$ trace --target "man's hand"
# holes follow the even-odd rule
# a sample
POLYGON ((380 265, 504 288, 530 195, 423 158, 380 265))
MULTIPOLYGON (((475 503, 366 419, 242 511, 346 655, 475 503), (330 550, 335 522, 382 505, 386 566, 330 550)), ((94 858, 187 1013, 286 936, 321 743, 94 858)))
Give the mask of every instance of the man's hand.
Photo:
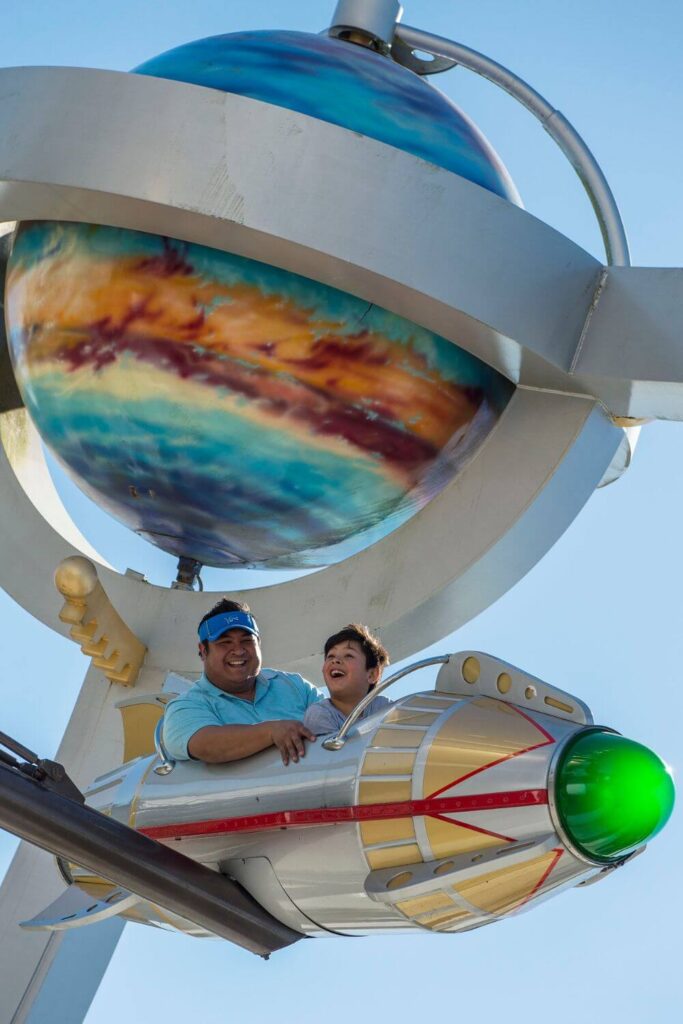
POLYGON ((279 749, 284 766, 289 764, 290 759, 297 763, 300 757, 305 757, 305 749, 304 740, 315 741, 316 736, 299 721, 293 720, 282 720, 270 722, 272 744, 279 749))

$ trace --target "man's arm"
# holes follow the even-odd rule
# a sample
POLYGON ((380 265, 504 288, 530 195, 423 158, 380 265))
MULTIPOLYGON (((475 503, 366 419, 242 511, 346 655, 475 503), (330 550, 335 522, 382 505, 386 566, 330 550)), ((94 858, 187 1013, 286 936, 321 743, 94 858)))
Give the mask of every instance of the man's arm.
POLYGON ((315 741, 315 735, 299 721, 287 720, 275 720, 251 725, 232 725, 208 726, 201 728, 192 735, 187 744, 188 753, 193 758, 209 763, 226 763, 244 758, 274 745, 278 748, 285 766, 292 760, 296 762, 305 755, 304 740, 315 741))

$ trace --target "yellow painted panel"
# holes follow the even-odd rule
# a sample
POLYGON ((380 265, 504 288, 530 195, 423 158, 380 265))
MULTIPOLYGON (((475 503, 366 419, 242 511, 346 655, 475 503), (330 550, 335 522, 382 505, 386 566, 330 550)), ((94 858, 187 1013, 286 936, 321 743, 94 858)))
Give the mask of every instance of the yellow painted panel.
POLYGON ((91 876, 88 876, 73 880, 75 885, 89 896, 97 900, 103 900, 117 887, 112 883, 103 879, 97 878, 91 876))
POLYGON ((69 862, 68 867, 75 884, 81 883, 79 882, 107 885, 114 885, 100 876, 92 874, 93 873, 72 862, 69 862))
POLYGON ((403 774, 411 774, 415 762, 416 752, 369 752, 365 757, 362 768, 362 775, 390 774, 394 775, 403 774))
POLYGON ((415 921, 425 927, 443 929, 452 924, 463 922, 467 918, 475 919, 475 915, 464 909, 455 907, 452 903, 450 911, 439 911, 419 916, 415 921))
POLYGON ((359 804, 389 803, 410 800, 412 784, 411 780, 399 781, 378 780, 368 781, 361 779, 359 786, 359 804))
POLYGON ((372 742, 372 746, 387 747, 418 748, 424 739, 425 734, 425 730, 407 729, 397 729, 381 728, 374 736, 372 742))
POLYGON ((463 777, 528 748, 546 742, 543 733, 510 705, 487 698, 479 698, 462 706, 448 718, 431 743, 425 770, 423 796, 427 797, 442 790, 463 777))
POLYGON ((562 711, 568 714, 572 714, 575 710, 574 706, 550 696, 546 696, 544 699, 544 703, 549 706, 562 711))
POLYGON ((452 911, 454 907, 453 901, 444 892, 437 892, 411 898, 397 902, 395 905, 403 913, 410 917, 414 917, 431 911, 440 910, 447 908, 452 911))
POLYGON ((387 890, 393 890, 407 884, 414 876, 414 872, 410 870, 403 870, 392 876, 392 878, 387 881, 386 886, 387 890))
POLYGON ((461 671, 462 676, 465 681, 470 684, 474 684, 479 680, 481 672, 481 665, 478 659, 471 655, 470 657, 466 658, 462 664, 461 671))
POLYGON ((432 856, 435 860, 466 853, 484 850, 501 844, 500 838, 495 837, 442 820, 425 817, 425 827, 432 852, 432 856))
POLYGON ((509 911, 526 899, 537 887, 545 874, 558 857, 554 850, 546 854, 518 864, 459 883, 455 890, 472 905, 488 913, 500 914, 509 911))
POLYGON ((391 867, 400 867, 411 864, 422 863, 422 857, 417 844, 409 844, 402 846, 390 847, 365 851, 365 856, 370 867, 372 870, 391 867))
MULTIPOLYGON (((444 696, 446 695, 436 695, 427 694, 414 697, 414 703, 419 706, 432 706, 442 709, 447 709, 453 706, 460 698, 444 696)), ((404 706, 410 707, 410 704, 404 706)))
POLYGON ((414 825, 412 817, 360 823, 361 838, 364 845, 370 845, 414 839, 415 835, 414 825))
POLYGON ((398 724, 430 726, 441 713, 439 710, 429 711, 416 711, 402 707, 399 707, 390 712, 384 719, 384 724, 398 724))
POLYGON ((137 704, 120 708, 124 732, 124 752, 123 757, 124 763, 141 756, 147 756, 154 753, 154 730, 164 711, 163 707, 151 702, 147 704, 137 704))

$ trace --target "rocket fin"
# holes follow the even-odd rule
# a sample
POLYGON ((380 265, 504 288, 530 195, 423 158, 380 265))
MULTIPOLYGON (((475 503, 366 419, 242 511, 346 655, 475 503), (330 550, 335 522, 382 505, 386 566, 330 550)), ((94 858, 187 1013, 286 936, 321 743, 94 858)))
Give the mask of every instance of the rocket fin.
POLYGON ((140 902, 140 898, 117 886, 105 899, 94 899, 75 885, 70 885, 56 900, 32 919, 21 923, 21 927, 30 930, 62 931, 98 922, 125 912, 140 902))
POLYGON ((593 725, 593 718, 589 707, 576 696, 551 685, 510 664, 483 652, 465 651, 450 655, 448 660, 440 669, 435 684, 435 691, 462 696, 485 696, 548 716, 582 725, 593 725))

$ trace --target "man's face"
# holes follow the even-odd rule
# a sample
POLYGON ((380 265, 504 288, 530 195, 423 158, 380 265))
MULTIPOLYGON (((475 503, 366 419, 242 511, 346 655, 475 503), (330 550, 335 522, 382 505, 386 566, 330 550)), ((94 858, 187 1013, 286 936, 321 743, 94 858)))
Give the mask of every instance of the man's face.
POLYGON ((261 668, 261 652, 258 638, 246 630, 235 628, 230 630, 215 641, 209 641, 206 645, 200 644, 199 650, 204 666, 204 672, 209 681, 223 691, 236 696, 251 695, 256 678, 261 668))
POLYGON ((336 698, 348 702, 352 700, 356 703, 366 695, 370 686, 376 682, 379 676, 379 671, 377 667, 370 669, 366 667, 365 655, 359 643, 353 640, 339 642, 331 648, 325 657, 323 668, 323 678, 332 698, 336 698))

